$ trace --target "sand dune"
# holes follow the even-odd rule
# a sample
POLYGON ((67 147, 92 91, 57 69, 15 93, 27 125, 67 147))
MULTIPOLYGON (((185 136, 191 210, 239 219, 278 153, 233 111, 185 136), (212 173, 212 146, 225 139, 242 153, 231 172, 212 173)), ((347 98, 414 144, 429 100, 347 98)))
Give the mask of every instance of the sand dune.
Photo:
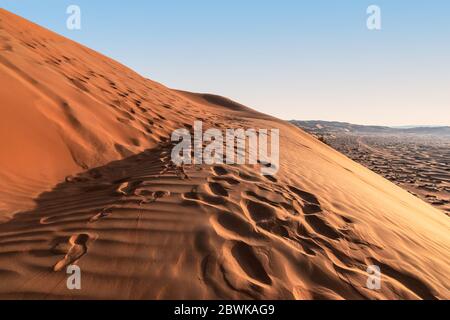
POLYGON ((402 129, 376 126, 362 126, 336 122, 314 121, 291 121, 295 124, 304 129, 335 149, 405 189, 444 212, 445 214, 450 215, 450 134, 450 127, 423 127, 402 129))
POLYGON ((278 299, 449 299, 450 225, 448 218, 439 211, 378 175, 345 157, 289 123, 262 114, 222 97, 176 91, 144 78, 113 60, 0 9, 0 97, 1 101, 0 134, 0 276, 0 298, 117 299, 207 299, 211 298, 278 299), (280 132, 280 167, 276 176, 261 176, 258 165, 187 165, 177 168, 170 160, 170 133, 177 128, 191 128, 195 120, 202 120, 206 126, 220 128, 278 128, 280 132), (76 263, 82 270, 82 290, 67 290, 65 266, 76 263), (367 265, 380 265, 383 283, 379 291, 366 288, 367 265))

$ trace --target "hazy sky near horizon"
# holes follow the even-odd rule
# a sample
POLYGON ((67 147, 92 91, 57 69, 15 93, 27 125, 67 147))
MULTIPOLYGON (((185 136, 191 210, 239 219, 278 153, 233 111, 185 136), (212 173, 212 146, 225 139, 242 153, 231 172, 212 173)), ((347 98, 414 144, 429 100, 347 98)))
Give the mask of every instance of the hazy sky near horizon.
POLYGON ((314 120, 333 120, 364 124, 395 125, 450 125, 450 0, 395 0, 355 0, 351 1, 315 0, 221 0, 135 0, 131 1, 81 0, 20 0, 10 1, 0 0, 0 7, 4 8, 122 62, 147 77, 173 88, 224 95, 260 111, 285 119, 314 120), (369 31, 366 26, 366 9, 371 3, 381 7, 382 31, 369 31), (67 30, 66 25, 66 7, 73 3, 81 8, 81 30, 67 30))

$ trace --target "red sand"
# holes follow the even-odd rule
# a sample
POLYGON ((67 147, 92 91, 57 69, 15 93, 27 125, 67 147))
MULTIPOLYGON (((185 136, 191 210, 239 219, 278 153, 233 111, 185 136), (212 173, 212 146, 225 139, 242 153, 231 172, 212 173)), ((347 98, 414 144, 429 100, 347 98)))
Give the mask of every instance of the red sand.
POLYGON ((0 9, 0 92, 1 106, 0 129, 0 238, 0 298, 175 299, 241 298, 260 299, 449 299, 450 222, 442 213, 376 174, 352 161, 290 124, 259 113, 221 97, 175 91, 144 78, 115 61, 0 9), (268 178, 261 175, 258 165, 186 166, 179 169, 170 164, 170 146, 166 143, 173 129, 192 125, 197 119, 212 127, 276 128, 280 130, 281 165, 277 176, 268 178), (74 263, 81 267, 83 277, 82 290, 67 290, 65 267, 74 263), (382 273, 381 290, 366 289, 366 267, 373 264, 380 265, 382 273))

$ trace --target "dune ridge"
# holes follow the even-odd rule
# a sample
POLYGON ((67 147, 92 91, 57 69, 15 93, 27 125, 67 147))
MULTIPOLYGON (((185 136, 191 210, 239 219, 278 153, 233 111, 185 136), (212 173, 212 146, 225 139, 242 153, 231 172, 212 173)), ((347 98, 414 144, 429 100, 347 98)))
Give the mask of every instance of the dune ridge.
POLYGON ((292 125, 218 96, 175 91, 145 78, 112 60, 10 13, 0 8, 0 98, 2 102, 0 122, 0 220, 0 298, 13 299, 302 299, 449 299, 450 224, 447 217, 423 201, 339 153, 292 125), (259 165, 187 165, 176 168, 170 160, 170 134, 176 128, 191 128, 195 120, 203 121, 206 127, 225 128, 278 128, 280 132, 280 167, 276 176, 261 176, 259 165), (75 263, 82 269, 82 290, 67 290, 65 267, 75 263), (382 269, 382 285, 380 291, 366 288, 367 266, 376 264, 382 269))

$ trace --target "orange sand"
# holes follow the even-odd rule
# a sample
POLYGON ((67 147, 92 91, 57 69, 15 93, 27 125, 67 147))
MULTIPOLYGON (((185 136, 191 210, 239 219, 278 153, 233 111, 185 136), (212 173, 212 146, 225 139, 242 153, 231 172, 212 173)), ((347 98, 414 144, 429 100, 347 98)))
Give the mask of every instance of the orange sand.
POLYGON ((337 152, 290 124, 254 111, 222 97, 175 91, 147 79, 104 56, 0 9, 0 221, 0 298, 175 299, 243 298, 258 299, 449 299, 450 225, 448 217, 426 203, 337 152), (258 165, 186 166, 180 169, 171 165, 169 138, 173 129, 192 125, 197 119, 212 127, 280 128, 280 169, 275 177, 262 177, 258 165), (82 290, 67 290, 65 266, 75 263, 82 269, 82 290), (366 267, 373 264, 380 265, 382 273, 381 290, 366 289, 366 267))

